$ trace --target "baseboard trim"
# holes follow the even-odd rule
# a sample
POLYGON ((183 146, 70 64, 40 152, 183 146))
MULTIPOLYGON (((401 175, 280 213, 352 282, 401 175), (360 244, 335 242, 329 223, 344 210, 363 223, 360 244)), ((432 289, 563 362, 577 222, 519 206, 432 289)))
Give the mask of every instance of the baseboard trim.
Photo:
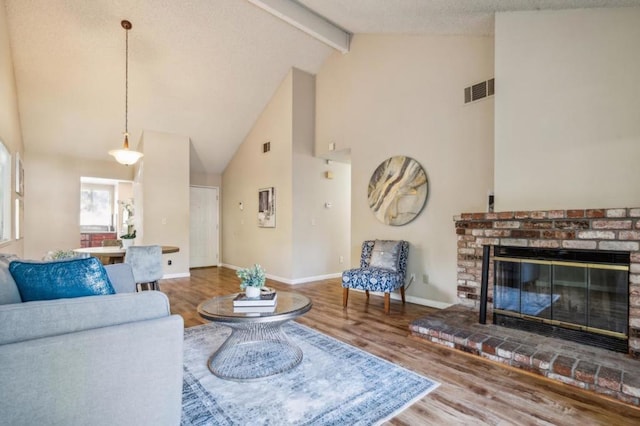
POLYGON ((191 274, 188 272, 184 273, 165 274, 163 275, 162 279, 167 279, 182 278, 186 278, 190 277, 191 274))
MULTIPOLYGON (((454 304, 423 298, 409 295, 405 295, 405 299, 407 302, 430 307, 438 309, 446 309, 454 304)), ((393 292, 391 295, 391 299, 401 301, 401 294, 393 292)), ((381 292, 370 292, 370 295, 374 295, 383 297, 385 293, 381 292)), ((354 289, 349 289, 352 291, 357 291, 364 292, 364 290, 354 289)))
MULTIPOLYGON (((267 274, 266 275, 268 279, 274 280, 284 284, 293 285, 301 284, 316 281, 321 281, 321 280, 338 278, 342 276, 342 272, 329 274, 295 279, 289 279, 273 275, 267 274)), ((439 309, 445 309, 453 305, 453 303, 448 303, 414 296, 406 295, 405 298, 407 302, 439 309)), ((240 269, 240 267, 233 265, 223 263, 221 266, 236 270, 240 269)), ((401 300, 400 294, 395 292, 390 294, 393 300, 401 300)), ((370 292, 375 295, 384 296, 384 293, 378 292, 370 292)), ((365 292, 362 290, 352 289, 352 291, 360 291, 365 292)))
MULTIPOLYGON (((321 281, 321 280, 337 278, 341 276, 341 273, 335 273, 308 277, 292 279, 282 277, 266 273, 267 278, 284 284, 293 285, 301 284, 316 281, 321 281)), ((241 268, 241 267, 229 264, 224 263, 220 265, 230 269, 237 270, 241 268)))

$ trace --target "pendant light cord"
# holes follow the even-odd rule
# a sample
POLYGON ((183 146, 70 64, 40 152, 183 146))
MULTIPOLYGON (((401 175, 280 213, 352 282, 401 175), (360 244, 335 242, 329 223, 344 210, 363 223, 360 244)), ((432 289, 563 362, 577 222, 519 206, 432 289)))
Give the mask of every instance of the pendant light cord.
POLYGON ((126 34, 126 38, 125 45, 126 43, 125 70, 125 134, 128 135, 128 35, 129 29, 124 30, 126 34))

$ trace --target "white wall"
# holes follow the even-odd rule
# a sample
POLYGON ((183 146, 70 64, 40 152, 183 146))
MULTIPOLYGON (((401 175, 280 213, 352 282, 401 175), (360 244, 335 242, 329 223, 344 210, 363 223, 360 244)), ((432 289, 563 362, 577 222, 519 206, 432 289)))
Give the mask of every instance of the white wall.
POLYGON ((24 258, 41 259, 48 251, 60 249, 67 250, 80 247, 80 177, 86 176, 126 180, 132 180, 132 168, 120 165, 112 160, 99 161, 51 155, 25 151, 25 177, 24 258))
POLYGON ((350 222, 350 165, 335 163, 327 164, 326 160, 314 156, 315 124, 315 77, 294 68, 293 73, 293 143, 292 151, 293 171, 293 253, 292 278, 297 279, 302 278, 319 277, 333 273, 340 273, 349 262, 350 222), (325 176, 325 172, 332 172, 333 178, 329 179, 325 176), (330 203, 331 207, 326 207, 326 203, 330 203), (339 263, 342 256, 343 263, 339 263))
POLYGON ((506 13, 496 15, 496 111, 495 134, 495 185, 497 210, 516 210, 631 207, 640 205, 640 192, 637 187, 640 177, 640 56, 640 7, 506 13))
POLYGON ((138 173, 135 178, 134 189, 136 200, 136 217, 141 213, 143 225, 140 239, 136 238, 136 244, 153 244, 179 246, 179 252, 163 255, 165 277, 189 276, 189 222, 190 218, 189 187, 189 137, 146 130, 143 136, 143 142, 140 146, 144 155, 138 167, 138 173), (168 260, 172 260, 172 265, 168 265, 168 260), (142 193, 142 202, 138 201, 142 193))
POLYGON ((270 276, 291 278, 292 240, 292 168, 291 157, 292 135, 292 73, 290 72, 283 81, 224 171, 222 179, 222 261, 226 264, 239 267, 248 267, 255 263, 261 264, 270 276), (276 228, 260 228, 257 221, 258 203, 258 189, 269 187, 275 187, 276 213, 276 228), (271 151, 265 154, 261 150, 264 142, 271 142, 271 151), (244 209, 238 208, 241 202, 244 209))
POLYGON ((327 165, 324 160, 313 157, 314 120, 314 77, 293 68, 284 80, 223 173, 222 198, 222 258, 224 264, 242 268, 259 262, 266 270, 267 275, 284 282, 296 283, 336 273, 341 270, 338 260, 341 253, 347 251, 349 214, 348 189, 349 165, 327 165), (259 228, 257 223, 258 189, 275 186, 276 196, 276 228, 259 228), (334 170, 335 180, 324 179, 323 172, 330 169, 334 170), (261 145, 266 142, 271 142, 271 152, 263 154, 261 145), (323 204, 328 201, 334 203, 334 208, 326 210, 323 204), (239 210, 239 203, 243 203, 244 209, 239 210))
POLYGON ((190 173, 190 185, 197 186, 220 187, 222 180, 222 176, 219 174, 214 174, 198 173, 192 172, 194 173, 190 173))
MULTIPOLYGON (((15 152, 23 153, 22 135, 19 118, 18 105, 12 59, 7 24, 5 1, 0 0, 0 139, 5 145, 12 155, 12 159, 11 163, 15 165, 15 152)), ((0 246, 0 252, 9 253, 13 253, 19 255, 23 255, 23 239, 16 241, 13 239, 9 242, 5 243, 0 246)), ((17 197, 12 189, 12 197, 11 210, 13 213, 13 200, 17 197)), ((15 237, 14 230, 14 222, 15 218, 13 218, 11 228, 11 235, 15 237)), ((14 188, 15 170, 13 170, 12 177, 12 184, 11 188, 14 188)))
POLYGON ((470 85, 493 77, 493 39, 485 37, 455 37, 376 35, 355 35, 349 55, 335 54, 328 59, 316 77, 316 153, 326 155, 329 143, 336 143, 336 150, 351 149, 351 266, 358 265, 361 242, 366 239, 404 239, 410 242, 409 274, 416 273, 417 280, 407 289, 408 296, 450 303, 456 300, 456 280, 457 250, 453 216, 464 211, 483 211, 486 207, 486 196, 493 183, 493 98, 467 105, 463 104, 463 88, 470 85), (412 223, 399 227, 387 226, 377 221, 369 209, 367 201, 367 187, 371 174, 386 159, 397 154, 415 158, 425 169, 430 183, 426 208, 412 223), (423 283, 423 274, 427 275, 428 284, 423 283))

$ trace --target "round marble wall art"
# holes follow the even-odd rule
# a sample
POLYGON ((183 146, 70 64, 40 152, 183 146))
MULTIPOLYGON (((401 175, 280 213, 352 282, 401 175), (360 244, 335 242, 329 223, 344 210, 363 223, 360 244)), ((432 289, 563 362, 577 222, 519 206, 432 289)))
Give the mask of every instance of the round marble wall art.
POLYGON ((370 178, 368 189, 368 200, 370 208, 378 220, 388 225, 399 226, 411 222, 422 210, 426 201, 428 190, 427 174, 420 164, 412 158, 403 156, 395 156, 388 159, 378 166, 370 178))

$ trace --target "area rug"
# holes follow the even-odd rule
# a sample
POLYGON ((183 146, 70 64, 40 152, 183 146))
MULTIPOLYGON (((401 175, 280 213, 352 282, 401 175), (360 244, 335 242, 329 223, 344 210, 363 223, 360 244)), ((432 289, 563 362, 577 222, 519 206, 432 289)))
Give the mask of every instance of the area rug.
POLYGON ((209 357, 222 343, 230 333, 230 329, 214 323, 185 329, 184 373, 182 426, 211 425, 377 425, 393 417, 437 387, 439 383, 330 337, 298 323, 290 322, 283 326, 287 334, 303 351, 303 361, 291 371, 257 381, 241 382, 223 380, 215 376, 208 370, 207 363, 209 357))

